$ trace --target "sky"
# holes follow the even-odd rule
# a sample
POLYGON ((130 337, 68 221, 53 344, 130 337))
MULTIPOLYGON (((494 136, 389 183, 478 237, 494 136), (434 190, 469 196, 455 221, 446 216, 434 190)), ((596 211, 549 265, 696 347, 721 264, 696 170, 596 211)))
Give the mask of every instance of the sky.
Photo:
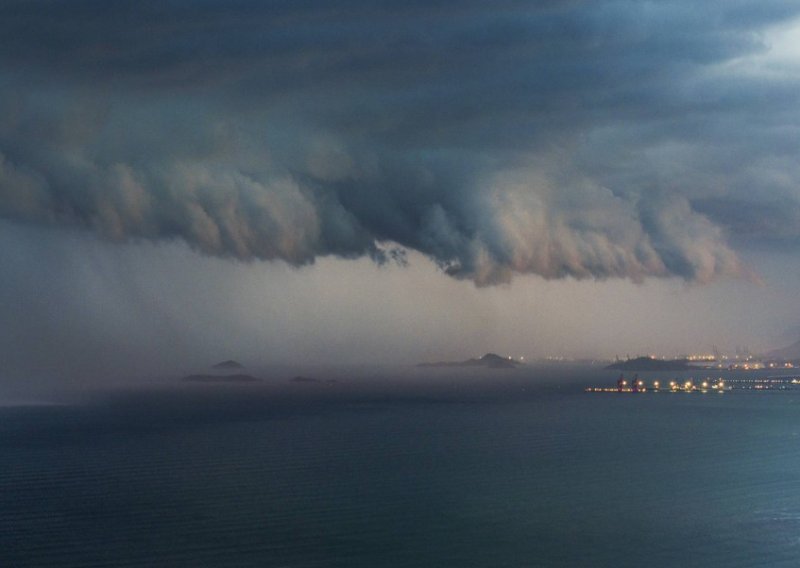
POLYGON ((748 346, 753 352, 785 346, 800 338, 800 132, 800 4, 783 0, 698 2, 683 1, 345 0, 142 2, 8 0, 0 9, 0 373, 158 372, 234 358, 254 364, 406 363, 471 357, 491 350, 515 356, 608 357, 649 353, 667 355, 748 346))

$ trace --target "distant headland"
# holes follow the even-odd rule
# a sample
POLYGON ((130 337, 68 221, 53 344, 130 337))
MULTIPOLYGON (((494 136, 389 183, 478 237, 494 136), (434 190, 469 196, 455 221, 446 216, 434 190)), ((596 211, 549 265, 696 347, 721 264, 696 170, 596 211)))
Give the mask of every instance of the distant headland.
POLYGON ((448 362, 418 363, 417 367, 439 368, 442 367, 479 367, 495 369, 511 369, 516 368, 522 364, 509 357, 503 357, 494 353, 488 353, 478 359, 472 358, 464 361, 448 362))

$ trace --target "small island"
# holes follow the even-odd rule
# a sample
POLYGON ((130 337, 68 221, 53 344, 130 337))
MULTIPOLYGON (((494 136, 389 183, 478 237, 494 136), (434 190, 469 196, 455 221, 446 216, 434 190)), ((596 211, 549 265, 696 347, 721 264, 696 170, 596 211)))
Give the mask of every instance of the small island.
POLYGON ((610 370, 633 371, 684 371, 692 368, 686 360, 679 359, 677 360, 662 360, 647 356, 643 356, 623 361, 619 361, 604 368, 610 370))
POLYGON ((291 382, 300 383, 318 383, 322 382, 319 379, 311 377, 301 376, 296 376, 290 379, 291 382))
POLYGON ((321 383, 330 384, 334 384, 338 382, 336 379, 330 379, 322 380, 317 378, 304 376, 296 376, 289 379, 290 382, 297 383, 304 383, 308 384, 311 383, 315 383, 319 384, 321 383))
POLYGON ((244 369, 244 365, 234 360, 227 360, 216 364, 211 367, 214 369, 244 369))
POLYGON ((480 367, 494 369, 513 369, 523 364, 508 357, 503 357, 494 353, 488 353, 478 359, 472 358, 464 361, 448 362, 418 363, 417 367, 426 368, 459 367, 480 367))
POLYGON ((261 379, 245 374, 219 375, 203 374, 194 374, 183 377, 182 381, 186 382, 205 383, 249 383, 260 382, 261 379))

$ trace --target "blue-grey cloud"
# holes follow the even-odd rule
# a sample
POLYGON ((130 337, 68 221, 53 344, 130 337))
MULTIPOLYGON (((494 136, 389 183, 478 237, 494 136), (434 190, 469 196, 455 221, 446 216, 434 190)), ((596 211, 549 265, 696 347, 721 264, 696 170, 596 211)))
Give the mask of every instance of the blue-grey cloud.
POLYGON ((784 237, 763 218, 770 208, 752 209, 755 219, 728 211, 748 202, 800 204, 796 157, 800 74, 757 62, 771 52, 766 32, 800 14, 794 2, 698 4, 679 0, 660 3, 553 1, 384 2, 307 0, 295 2, 5 2, 0 9, 0 216, 17 221, 85 229, 117 241, 179 239, 207 254, 246 259, 278 259, 301 265, 323 256, 390 258, 409 248, 430 256, 449 274, 484 284, 507 281, 515 274, 534 273, 549 278, 678 277, 702 281, 742 269, 727 234, 732 230, 758 238, 784 237))

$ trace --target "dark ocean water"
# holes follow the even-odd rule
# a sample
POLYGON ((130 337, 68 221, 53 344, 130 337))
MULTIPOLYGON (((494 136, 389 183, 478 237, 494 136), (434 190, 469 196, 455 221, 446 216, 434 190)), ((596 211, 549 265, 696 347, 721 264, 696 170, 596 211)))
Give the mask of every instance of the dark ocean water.
POLYGON ((583 372, 550 376, 543 371, 440 380, 431 370, 430 384, 418 379, 405 387, 306 385, 282 392, 255 386, 168 389, 104 396, 83 404, 56 406, 7 406, 0 409, 0 567, 88 566, 207 567, 484 567, 609 566, 688 567, 800 566, 800 392, 624 395, 583 393, 582 386, 611 380, 607 374, 583 372))

